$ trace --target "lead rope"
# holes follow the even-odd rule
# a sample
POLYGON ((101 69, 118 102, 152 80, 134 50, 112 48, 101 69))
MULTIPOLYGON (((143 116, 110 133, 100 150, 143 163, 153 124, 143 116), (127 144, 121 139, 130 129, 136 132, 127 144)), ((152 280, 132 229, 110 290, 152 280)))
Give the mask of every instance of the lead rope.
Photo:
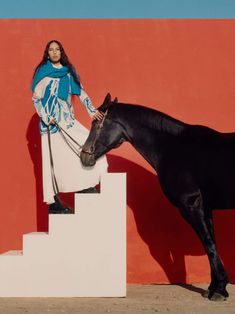
POLYGON ((48 140, 49 151, 50 159, 51 172, 52 180, 52 184, 55 195, 58 195, 59 191, 57 182, 54 171, 54 166, 52 152, 51 144, 51 140, 49 126, 47 126, 48 140))
MULTIPOLYGON (((59 190, 57 181, 55 175, 54 169, 54 165, 52 151, 51 142, 51 138, 49 126, 47 126, 48 141, 49 151, 50 160, 51 172, 52 182, 53 190, 56 196, 58 197, 59 190)), ((69 142, 64 134, 64 133, 78 146, 81 151, 82 147, 79 143, 78 143, 62 128, 55 122, 56 127, 58 128, 62 137, 67 144, 76 155, 80 158, 80 151, 78 151, 76 147, 70 142, 69 142)))
POLYGON ((58 129, 59 130, 62 137, 66 143, 76 155, 80 158, 80 153, 82 149, 82 146, 67 133, 59 124, 55 122, 55 124, 58 129), (78 147, 80 149, 76 149, 78 148, 76 147, 70 142, 68 140, 65 135, 66 134, 78 147))

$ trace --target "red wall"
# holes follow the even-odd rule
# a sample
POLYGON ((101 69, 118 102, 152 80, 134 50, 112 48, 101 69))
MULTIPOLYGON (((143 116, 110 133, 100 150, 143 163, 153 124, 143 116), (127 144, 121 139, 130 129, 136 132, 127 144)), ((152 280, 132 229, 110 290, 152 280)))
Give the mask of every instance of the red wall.
MULTIPOLYGON (((139 104, 158 109, 186 122, 206 125, 221 131, 235 131, 235 105, 234 79, 235 75, 235 20, 23 20, 19 20, 0 20, 0 36, 1 40, 0 61, 0 72, 1 112, 0 116, 1 138, 1 171, 0 250, 20 249, 22 245, 22 234, 33 231, 46 231, 48 226, 47 207, 42 203, 40 143, 36 116, 31 101, 30 83, 34 69, 41 59, 45 44, 52 39, 57 39, 62 42, 72 62, 78 69, 84 86, 95 105, 99 105, 108 91, 120 101, 139 104)), ((193 232, 180 216, 176 208, 170 205, 162 193, 154 172, 143 158, 127 143, 109 155, 110 171, 127 172, 128 206, 127 216, 128 244, 128 282, 156 283, 181 282, 203 282, 209 280, 209 271, 207 259, 199 241, 193 232)), ((235 272, 234 268, 235 256, 233 245, 235 241, 234 227, 235 223, 235 211, 215 212, 215 226, 219 249, 231 280, 235 281, 235 272)), ((82 105, 76 99, 75 104, 77 117, 89 128, 90 121, 82 105)))

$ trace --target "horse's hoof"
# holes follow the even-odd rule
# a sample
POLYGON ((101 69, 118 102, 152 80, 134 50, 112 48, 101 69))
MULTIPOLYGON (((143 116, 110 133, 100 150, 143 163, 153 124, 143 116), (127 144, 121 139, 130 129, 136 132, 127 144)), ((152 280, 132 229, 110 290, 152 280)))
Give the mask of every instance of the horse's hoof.
POLYGON ((214 292, 212 296, 210 297, 209 295, 209 300, 213 301, 222 302, 220 301, 224 301, 228 298, 227 297, 217 292, 214 292))

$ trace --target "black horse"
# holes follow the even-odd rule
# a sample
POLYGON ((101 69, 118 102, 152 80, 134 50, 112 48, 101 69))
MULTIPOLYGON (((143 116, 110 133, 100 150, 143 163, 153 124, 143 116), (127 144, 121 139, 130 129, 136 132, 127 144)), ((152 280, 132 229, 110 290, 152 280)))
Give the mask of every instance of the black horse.
POLYGON ((110 150, 119 146, 125 141, 130 142, 134 147, 152 166, 156 170, 163 191, 172 204, 177 207, 184 218, 192 227, 199 237, 204 247, 209 260, 211 271, 211 282, 205 295, 211 300, 225 300, 228 296, 226 289, 228 277, 217 251, 213 227, 212 209, 230 209, 235 208, 235 133, 221 133, 207 127, 198 125, 189 125, 158 111, 142 106, 118 103, 116 98, 113 102, 109 93, 99 108, 105 115, 102 121, 93 121, 89 136, 83 147, 81 159, 84 166, 91 166, 95 164, 96 159, 110 150))

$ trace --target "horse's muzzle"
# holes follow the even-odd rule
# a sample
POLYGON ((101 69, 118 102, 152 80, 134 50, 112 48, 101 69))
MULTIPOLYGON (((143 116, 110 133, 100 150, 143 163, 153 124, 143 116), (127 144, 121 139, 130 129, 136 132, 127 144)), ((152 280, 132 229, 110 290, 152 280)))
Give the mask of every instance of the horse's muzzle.
POLYGON ((94 154, 82 150, 80 155, 81 161, 83 165, 83 166, 88 167, 94 166, 96 162, 94 154))

